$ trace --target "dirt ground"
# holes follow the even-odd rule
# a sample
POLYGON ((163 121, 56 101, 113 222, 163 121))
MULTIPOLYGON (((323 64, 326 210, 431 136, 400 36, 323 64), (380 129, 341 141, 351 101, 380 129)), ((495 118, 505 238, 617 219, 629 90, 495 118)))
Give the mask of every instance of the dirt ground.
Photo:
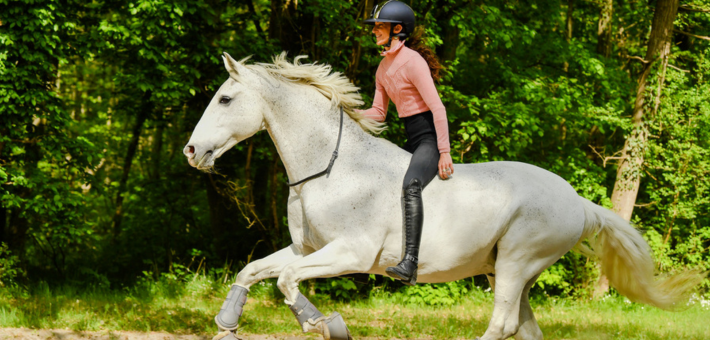
MULTIPOLYGON (((0 328, 0 340, 18 339, 23 340, 125 340, 211 340, 212 336, 178 335, 161 332, 108 331, 87 332, 81 332, 69 330, 42 330, 18 328, 0 328)), ((238 337, 243 340, 306 340, 323 339, 319 337, 259 335, 245 334, 239 334, 238 337)))

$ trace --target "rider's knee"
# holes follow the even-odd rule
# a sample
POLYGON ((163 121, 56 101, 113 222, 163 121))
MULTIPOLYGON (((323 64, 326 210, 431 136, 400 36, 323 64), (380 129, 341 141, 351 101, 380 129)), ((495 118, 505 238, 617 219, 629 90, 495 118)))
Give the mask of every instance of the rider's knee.
POLYGON ((408 193, 421 192, 422 190, 423 183, 421 179, 417 177, 415 177, 408 180, 405 180, 402 187, 403 193, 408 193))

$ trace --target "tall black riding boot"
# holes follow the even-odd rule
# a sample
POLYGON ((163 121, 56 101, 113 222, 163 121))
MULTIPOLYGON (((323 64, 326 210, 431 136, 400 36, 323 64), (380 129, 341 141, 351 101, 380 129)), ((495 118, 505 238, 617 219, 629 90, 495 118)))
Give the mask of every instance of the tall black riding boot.
POLYGON ((418 257, 423 221, 423 204, 421 195, 422 191, 422 183, 416 178, 411 180, 404 191, 402 202, 403 206, 404 220, 404 229, 406 241, 404 259, 396 266, 387 268, 386 273, 391 277, 401 280, 407 285, 416 285, 417 273, 418 257))

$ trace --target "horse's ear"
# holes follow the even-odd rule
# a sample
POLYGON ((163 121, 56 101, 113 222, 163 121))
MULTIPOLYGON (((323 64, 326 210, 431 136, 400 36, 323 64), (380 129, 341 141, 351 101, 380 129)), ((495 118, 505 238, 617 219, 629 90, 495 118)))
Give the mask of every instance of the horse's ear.
POLYGON ((224 52, 223 56, 222 56, 225 66, 226 70, 229 72, 231 77, 236 78, 237 78, 244 68, 244 66, 240 63, 232 58, 228 53, 224 52))

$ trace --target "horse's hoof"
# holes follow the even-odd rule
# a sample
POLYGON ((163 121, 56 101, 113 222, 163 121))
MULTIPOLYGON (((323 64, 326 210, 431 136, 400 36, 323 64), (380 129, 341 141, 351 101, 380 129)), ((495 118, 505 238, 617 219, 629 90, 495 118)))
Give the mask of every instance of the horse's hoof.
POLYGON ((341 315, 334 311, 331 315, 323 320, 326 326, 324 330, 328 333, 323 335, 326 340, 351 340, 352 338, 346 325, 341 315))
POLYGON ((238 338, 237 338, 235 334, 231 331, 226 331, 219 333, 215 336, 214 336, 212 340, 242 340, 238 338))

